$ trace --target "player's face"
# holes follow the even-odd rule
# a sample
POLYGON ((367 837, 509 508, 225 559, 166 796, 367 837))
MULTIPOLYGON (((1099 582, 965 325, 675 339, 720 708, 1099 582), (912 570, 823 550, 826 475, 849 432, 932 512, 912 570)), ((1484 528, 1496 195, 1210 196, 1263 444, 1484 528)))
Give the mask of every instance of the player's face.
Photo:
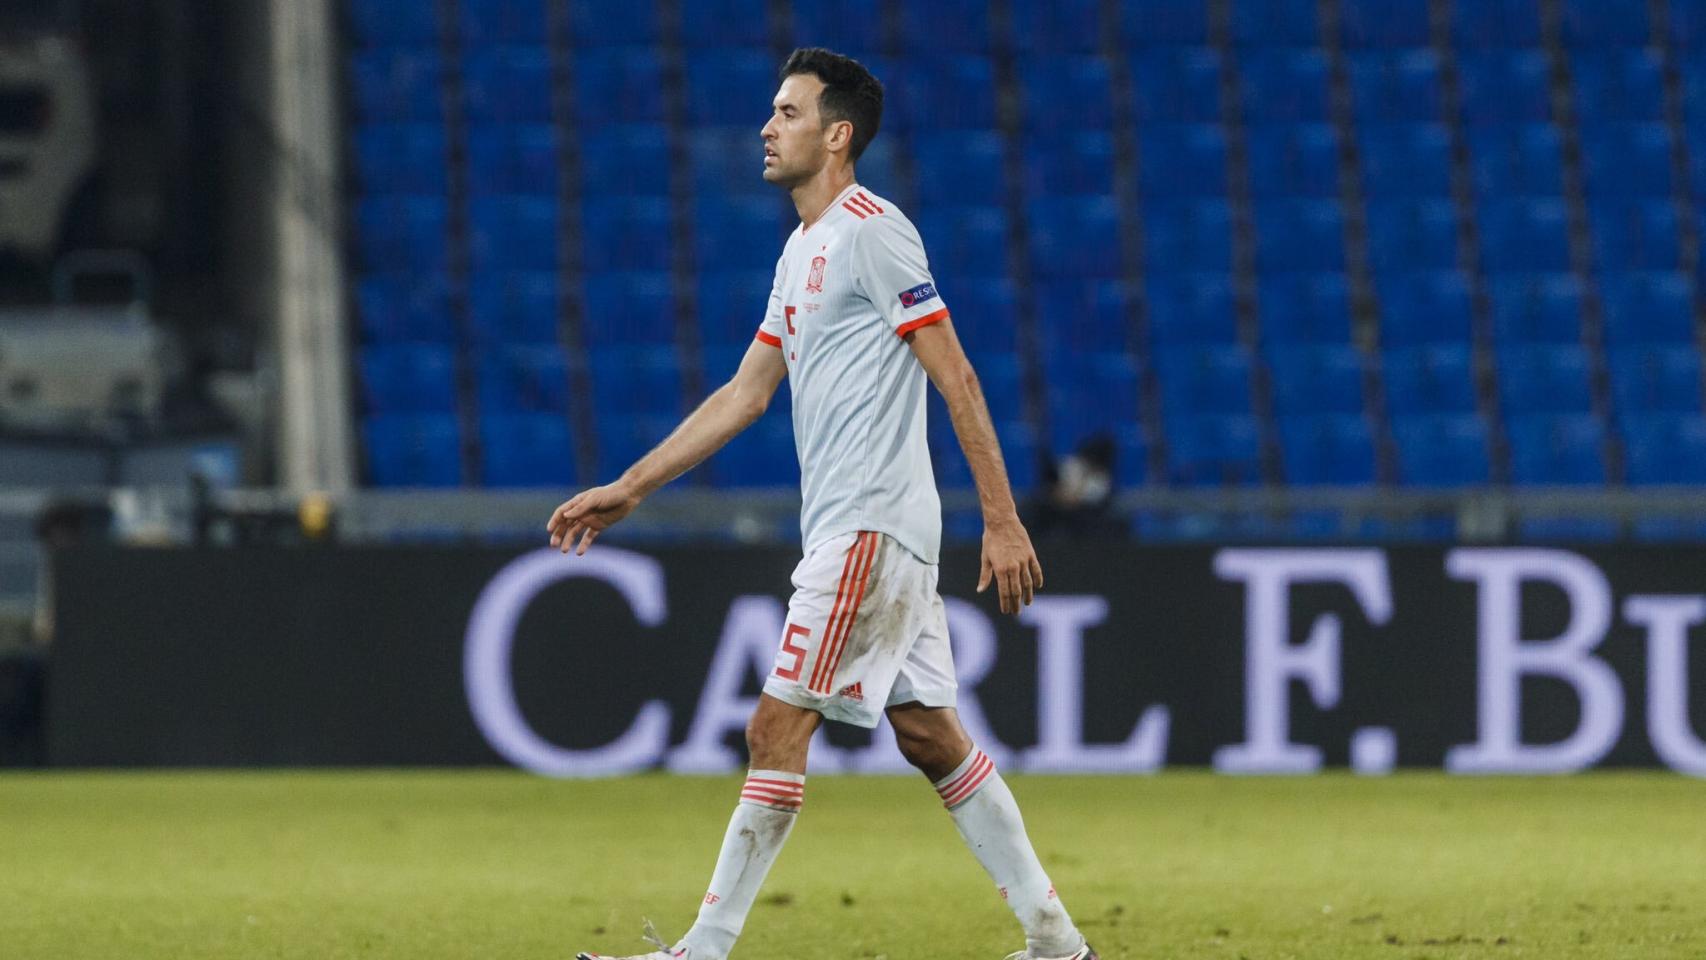
POLYGON ((771 183, 788 186, 807 180, 823 168, 830 156, 825 144, 829 133, 824 129, 819 111, 819 100, 824 87, 823 81, 814 74, 794 74, 784 79, 773 101, 773 116, 760 132, 764 142, 764 178, 771 183))

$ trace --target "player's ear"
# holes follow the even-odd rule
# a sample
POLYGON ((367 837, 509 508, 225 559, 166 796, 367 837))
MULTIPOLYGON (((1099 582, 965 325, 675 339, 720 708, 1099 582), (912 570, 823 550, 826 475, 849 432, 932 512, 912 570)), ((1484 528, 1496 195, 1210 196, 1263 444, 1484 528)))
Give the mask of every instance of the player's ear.
POLYGON ((841 120, 830 124, 827 130, 826 147, 832 151, 846 150, 850 147, 853 128, 851 121, 841 120))

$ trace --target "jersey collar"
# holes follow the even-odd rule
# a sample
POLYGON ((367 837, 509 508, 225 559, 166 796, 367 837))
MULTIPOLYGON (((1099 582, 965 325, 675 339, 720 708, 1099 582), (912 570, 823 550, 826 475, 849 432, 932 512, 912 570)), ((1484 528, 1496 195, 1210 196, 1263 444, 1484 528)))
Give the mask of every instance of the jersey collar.
MULTIPOLYGON (((834 213, 835 208, 855 192, 862 188, 856 180, 829 202, 815 222, 815 224, 820 224, 834 213)), ((809 229, 802 220, 799 233, 802 237, 809 229)))

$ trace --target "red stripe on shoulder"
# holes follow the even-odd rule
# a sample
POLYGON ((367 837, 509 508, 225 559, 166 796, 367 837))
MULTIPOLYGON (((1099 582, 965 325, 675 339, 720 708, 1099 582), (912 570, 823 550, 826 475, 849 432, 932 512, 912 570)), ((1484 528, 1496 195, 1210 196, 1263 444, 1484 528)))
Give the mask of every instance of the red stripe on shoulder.
POLYGON ((883 208, 875 204, 867 195, 861 191, 856 194, 859 201, 868 207, 876 214, 881 214, 885 212, 883 208))
POLYGON ((755 339, 770 346, 781 348, 783 343, 780 338, 770 334, 761 329, 755 334, 755 339))
POLYGON ((897 336, 903 337, 917 329, 939 322, 948 318, 948 311, 945 307, 932 313, 905 323, 896 330, 897 336))
POLYGON ((842 205, 843 207, 857 216, 861 220, 866 218, 868 214, 857 207, 850 201, 844 201, 842 205))

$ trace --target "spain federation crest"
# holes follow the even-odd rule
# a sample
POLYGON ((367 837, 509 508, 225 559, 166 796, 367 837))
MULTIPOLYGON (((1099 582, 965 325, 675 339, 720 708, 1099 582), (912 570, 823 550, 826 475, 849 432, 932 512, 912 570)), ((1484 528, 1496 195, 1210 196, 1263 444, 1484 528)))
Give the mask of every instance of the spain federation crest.
POLYGON ((823 281, 826 258, 822 256, 817 256, 812 260, 805 286, 808 292, 821 293, 823 289, 823 281))

